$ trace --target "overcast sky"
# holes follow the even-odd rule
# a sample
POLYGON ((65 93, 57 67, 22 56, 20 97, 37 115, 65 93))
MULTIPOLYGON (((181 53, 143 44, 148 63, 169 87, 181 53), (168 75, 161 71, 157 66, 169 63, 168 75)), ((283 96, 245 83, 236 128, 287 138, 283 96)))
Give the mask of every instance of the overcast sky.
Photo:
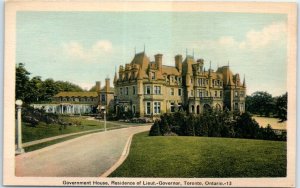
POLYGON ((185 12, 17 12, 17 42, 16 63, 23 62, 33 76, 41 76, 43 80, 47 78, 72 82, 81 86, 85 89, 89 89, 98 80, 104 83, 104 79, 108 76, 113 79, 115 68, 130 62, 134 55, 134 48, 138 52, 145 51, 152 61, 156 53, 163 53, 163 65, 174 65, 174 56, 178 54, 185 56, 187 48, 190 56, 194 53, 196 59, 201 58, 205 59, 205 65, 208 69, 210 60, 215 71, 217 67, 229 64, 234 73, 239 72, 241 78, 246 75, 247 93, 249 95, 256 91, 266 91, 275 96, 280 95, 286 92, 287 62, 287 16, 282 14, 263 14, 196 12, 189 13, 185 12))

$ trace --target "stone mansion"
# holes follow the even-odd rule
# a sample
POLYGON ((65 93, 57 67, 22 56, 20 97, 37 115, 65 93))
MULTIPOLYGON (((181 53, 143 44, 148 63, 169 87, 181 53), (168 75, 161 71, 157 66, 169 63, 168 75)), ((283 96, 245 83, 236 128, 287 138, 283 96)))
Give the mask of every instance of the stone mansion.
POLYGON ((175 66, 169 66, 163 65, 163 54, 156 54, 154 57, 155 61, 151 61, 144 52, 135 55, 132 61, 124 66, 120 65, 118 75, 116 72, 114 77, 115 97, 115 109, 131 110, 133 114, 138 114, 141 116, 157 116, 163 113, 175 112, 177 110, 185 110, 190 113, 199 114, 205 110, 210 108, 222 110, 226 108, 232 111, 245 112, 246 83, 244 78, 242 83, 239 74, 233 74, 228 66, 220 67, 215 71, 210 68, 205 71, 204 64, 204 59, 195 60, 193 56, 188 56, 183 60, 182 55, 175 55, 175 66))
POLYGON ((174 59, 174 66, 169 66, 163 65, 163 54, 156 54, 153 61, 143 52, 135 55, 132 61, 124 66, 121 65, 118 72, 116 72, 113 80, 114 88, 110 86, 110 81, 108 77, 105 81, 105 85, 103 88, 98 80, 96 83, 96 92, 61 92, 54 96, 51 104, 32 104, 36 108, 43 108, 48 112, 66 114, 78 114, 91 113, 104 108, 110 113, 131 112, 134 116, 149 117, 153 117, 158 116, 163 113, 170 113, 179 110, 183 110, 195 114, 199 114, 208 109, 215 109, 222 110, 226 108, 232 111, 245 112, 245 106, 246 86, 245 79, 241 81, 239 74, 233 74, 230 69, 229 65, 220 67, 215 71, 210 68, 205 71, 204 64, 204 59, 195 60, 193 56, 187 55, 183 61, 182 55, 176 55, 174 59))

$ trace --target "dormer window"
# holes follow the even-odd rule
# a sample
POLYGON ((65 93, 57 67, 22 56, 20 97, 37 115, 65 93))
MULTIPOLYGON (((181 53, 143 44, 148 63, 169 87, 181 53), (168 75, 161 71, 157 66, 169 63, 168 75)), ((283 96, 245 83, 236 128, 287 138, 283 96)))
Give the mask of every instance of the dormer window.
POLYGON ((155 72, 152 72, 151 75, 152 80, 156 79, 156 77, 155 72))

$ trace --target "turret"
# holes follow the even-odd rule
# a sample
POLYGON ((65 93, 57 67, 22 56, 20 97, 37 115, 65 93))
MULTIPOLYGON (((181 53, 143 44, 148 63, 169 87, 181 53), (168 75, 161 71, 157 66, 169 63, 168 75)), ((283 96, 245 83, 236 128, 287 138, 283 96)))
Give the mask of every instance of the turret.
POLYGON ((162 56, 164 55, 160 54, 156 54, 155 57, 155 62, 157 66, 159 71, 162 71, 162 56))

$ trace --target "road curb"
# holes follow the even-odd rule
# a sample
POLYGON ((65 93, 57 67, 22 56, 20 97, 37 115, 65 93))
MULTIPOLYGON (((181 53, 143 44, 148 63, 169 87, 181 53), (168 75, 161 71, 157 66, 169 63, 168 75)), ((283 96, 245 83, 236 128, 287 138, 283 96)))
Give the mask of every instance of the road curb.
POLYGON ((110 167, 107 171, 100 175, 100 177, 107 177, 113 172, 125 161, 129 154, 130 150, 131 142, 132 142, 132 138, 134 134, 138 134, 136 133, 132 134, 131 134, 127 141, 122 153, 120 157, 117 162, 110 167))

